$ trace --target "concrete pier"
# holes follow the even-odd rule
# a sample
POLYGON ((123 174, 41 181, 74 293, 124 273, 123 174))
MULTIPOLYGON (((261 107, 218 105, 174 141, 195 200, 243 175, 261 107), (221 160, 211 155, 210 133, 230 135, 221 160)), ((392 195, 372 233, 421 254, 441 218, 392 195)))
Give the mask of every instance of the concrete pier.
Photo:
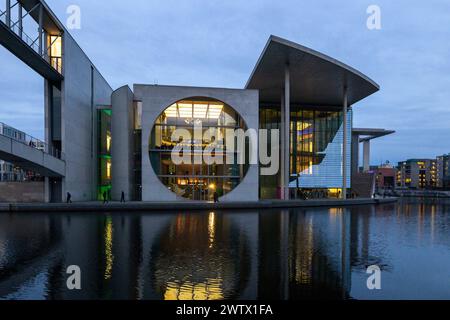
POLYGON ((296 200, 291 200, 287 201, 281 200, 269 200, 259 201, 237 202, 216 203, 208 202, 133 202, 123 203, 113 202, 106 204, 99 202, 81 202, 69 204, 16 204, 0 203, 0 212, 22 212, 26 213, 49 212, 59 213, 76 212, 84 212, 93 214, 99 212, 153 212, 176 211, 200 211, 223 210, 274 209, 281 208, 285 209, 323 207, 338 207, 360 205, 372 205, 393 203, 397 203, 397 198, 375 199, 362 199, 350 199, 344 200, 336 199, 310 200, 306 201, 296 200))

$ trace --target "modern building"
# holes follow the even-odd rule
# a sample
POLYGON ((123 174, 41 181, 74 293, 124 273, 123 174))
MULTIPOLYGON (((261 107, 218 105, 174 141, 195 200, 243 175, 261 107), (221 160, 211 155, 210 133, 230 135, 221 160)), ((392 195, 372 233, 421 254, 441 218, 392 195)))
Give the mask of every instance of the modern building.
POLYGON ((397 169, 397 187, 409 188, 416 189, 428 189, 436 187, 437 179, 437 165, 436 160, 432 159, 411 159, 399 163, 397 169))
POLYGON ((192 200, 211 200, 217 195, 223 201, 293 198, 304 192, 345 198, 352 186, 352 159, 355 146, 352 142, 353 110, 359 102, 379 90, 378 84, 357 70, 324 54, 275 36, 270 37, 245 86, 239 89, 134 84, 133 88, 125 86, 114 91, 43 0, 19 0, 15 8, 7 1, 0 20, 0 43, 45 78, 46 145, 43 153, 56 149, 62 151, 41 164, 30 158, 22 164, 30 162, 46 172, 46 201, 61 201, 69 191, 75 201, 99 199, 106 193, 117 201, 123 192, 128 200, 159 201, 192 200), (21 26, 25 11, 36 21, 38 29, 37 41, 30 46, 21 26), (227 136, 228 130, 248 133, 241 142, 237 137, 236 144, 242 143, 244 150, 232 150, 222 141, 235 141, 227 136), (175 163, 172 155, 181 142, 183 159, 191 159, 193 164, 175 163), (272 158, 277 159, 278 170, 269 174, 271 164, 261 154, 261 149, 268 149, 272 158), (217 161, 210 163, 200 156, 214 142, 215 148, 211 153, 217 161), (181 129, 191 134, 191 138, 174 141, 172 136, 181 129), (19 10, 18 19, 14 22, 12 10, 19 10), (199 137, 195 132, 200 124, 203 129, 199 137), (267 139, 261 139, 261 130, 266 130, 267 139), (228 158, 237 160, 229 164, 228 158))
POLYGON ((440 189, 449 190, 450 188, 450 154, 445 154, 447 155, 438 156, 436 160, 436 187, 440 189))

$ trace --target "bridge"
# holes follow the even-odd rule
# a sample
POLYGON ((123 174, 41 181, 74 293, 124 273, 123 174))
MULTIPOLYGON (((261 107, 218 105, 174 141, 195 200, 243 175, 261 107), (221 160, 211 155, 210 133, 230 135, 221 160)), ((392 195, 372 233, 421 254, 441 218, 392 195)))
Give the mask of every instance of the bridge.
POLYGON ((62 71, 62 57, 60 48, 61 44, 62 27, 57 25, 49 10, 46 8, 46 4, 38 0, 22 0, 18 1, 2 0, 6 2, 0 6, 0 44, 2 45, 17 57, 43 77, 56 83, 58 83, 63 80, 62 71), (25 31, 23 20, 28 17, 37 23, 38 30, 37 35, 30 36, 25 31))
POLYGON ((58 178, 65 177, 66 166, 65 159, 65 155, 61 152, 45 143, 3 123, 0 123, 0 159, 14 164, 25 170, 30 170, 39 174, 45 177, 49 177, 58 178))

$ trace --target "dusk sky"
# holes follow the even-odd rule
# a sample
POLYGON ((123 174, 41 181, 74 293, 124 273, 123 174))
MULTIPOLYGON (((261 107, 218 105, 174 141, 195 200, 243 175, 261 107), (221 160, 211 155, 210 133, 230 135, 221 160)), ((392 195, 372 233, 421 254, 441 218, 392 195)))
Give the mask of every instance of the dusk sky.
MULTIPOLYGON (((121 1, 117 0, 46 0, 49 5, 64 24, 67 18, 66 9, 72 3, 81 7, 81 30, 70 30, 73 36, 114 89, 125 84, 138 83, 243 88, 268 38, 272 34, 288 39, 326 54, 359 70, 377 82, 382 87, 379 92, 355 105, 354 126, 397 130, 396 134, 373 142, 371 164, 379 164, 387 160, 395 162, 411 158, 432 158, 450 151, 450 2, 446 0, 410 1, 406 0, 369 0, 341 1, 331 0, 297 1, 229 0, 225 1, 207 0, 172 1, 138 0, 121 1), (382 30, 370 30, 366 27, 367 7, 373 4, 381 8, 382 30)), ((44 124, 43 79, 0 46, 0 120, 39 138, 43 138, 44 124)))

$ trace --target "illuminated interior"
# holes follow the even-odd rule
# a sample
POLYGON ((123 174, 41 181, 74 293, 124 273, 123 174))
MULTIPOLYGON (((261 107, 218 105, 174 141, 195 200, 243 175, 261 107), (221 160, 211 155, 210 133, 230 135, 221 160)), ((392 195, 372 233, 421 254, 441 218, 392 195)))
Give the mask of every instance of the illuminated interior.
POLYGON ((62 73, 62 37, 60 36, 53 35, 49 36, 49 51, 50 63, 55 70, 56 70, 60 73, 62 73))
POLYGON ((154 125, 149 142, 150 157, 153 169, 163 184, 178 196, 186 199, 212 201, 215 193, 220 197, 232 191, 243 180, 248 168, 248 164, 238 165, 236 160, 234 164, 226 164, 227 154, 233 153, 237 160, 237 153, 232 150, 226 150, 226 130, 235 129, 247 130, 244 121, 234 109, 225 103, 215 100, 203 98, 195 98, 176 102, 163 111, 154 125), (178 143, 192 151, 188 154, 183 154, 192 160, 190 164, 174 165, 171 152, 178 143), (194 156, 198 155, 200 150, 204 151, 208 146, 214 146, 215 150, 213 156, 217 159, 222 159, 213 164, 207 164, 202 158, 202 164, 195 163, 194 156), (172 141, 172 136, 176 129, 186 129, 191 135, 191 139, 187 141, 172 141), (194 134, 194 127, 201 125, 203 137, 199 139, 194 134))
POLYGON ((111 118, 112 112, 110 108, 106 108, 97 110, 97 125, 98 129, 97 136, 97 148, 98 175, 97 200, 103 200, 104 194, 109 194, 111 189, 112 169, 112 164, 111 149, 112 145, 111 122, 111 118))
MULTIPOLYGON (((326 170, 315 174, 314 169, 320 166, 327 155, 331 155, 334 160, 333 167, 341 167, 339 154, 332 154, 332 151, 327 151, 327 149, 333 142, 337 136, 343 122, 343 117, 342 113, 339 109, 331 107, 323 108, 314 107, 310 106, 306 107, 299 105, 292 105, 290 116, 290 142, 289 149, 290 157, 289 161, 290 165, 290 183, 298 182, 298 187, 290 191, 300 193, 300 191, 312 194, 304 197, 314 197, 317 193, 317 197, 337 197, 339 193, 336 189, 328 189, 332 186, 337 186, 337 184, 332 182, 337 177, 326 170), (310 175, 316 186, 310 187, 302 187, 298 177, 310 175), (324 108, 326 111, 319 110, 324 108), (328 182, 323 183, 324 179, 328 182)), ((261 105, 259 120, 261 129, 281 129, 281 106, 261 105)), ((260 197, 263 199, 275 199, 280 198, 280 191, 279 187, 280 175, 275 176, 268 176, 260 175, 260 197)), ((271 142, 269 141, 268 148, 271 149, 271 142)), ((340 185, 342 179, 338 177, 340 185)), ((297 197, 303 198, 302 194, 297 197)))

